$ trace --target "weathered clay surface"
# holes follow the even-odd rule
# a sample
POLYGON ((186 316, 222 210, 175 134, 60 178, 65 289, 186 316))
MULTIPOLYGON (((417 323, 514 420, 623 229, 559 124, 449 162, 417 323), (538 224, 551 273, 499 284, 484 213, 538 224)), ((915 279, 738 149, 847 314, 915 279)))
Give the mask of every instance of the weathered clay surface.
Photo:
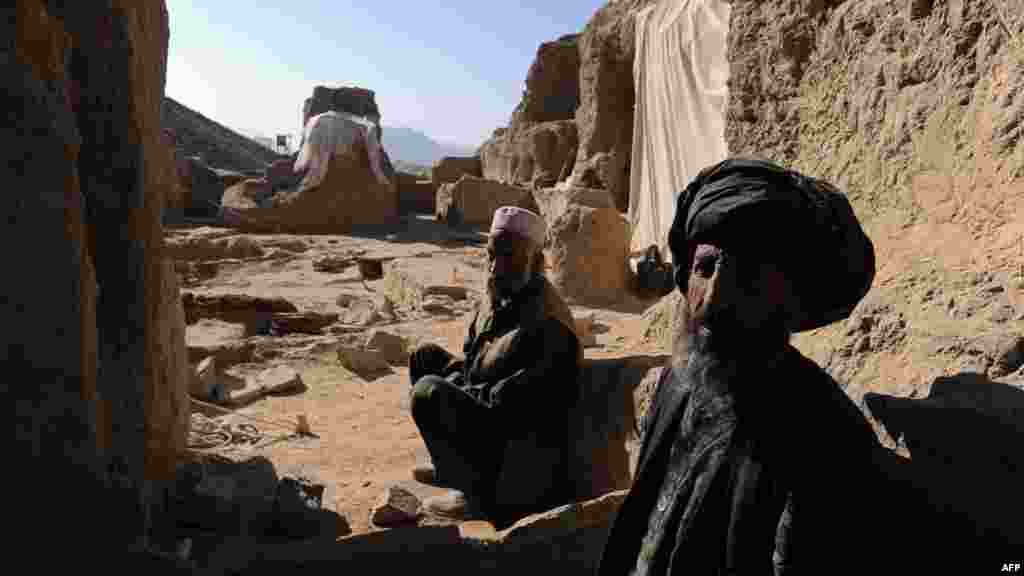
POLYGON ((869 389, 900 395, 924 395, 935 377, 957 371, 979 372, 1013 381, 998 344, 1020 332, 1018 290, 1008 288, 1019 274, 1020 242, 1024 229, 1019 216, 1024 208, 1024 141, 1020 139, 1024 94, 1018 89, 1024 76, 1021 14, 998 2, 757 2, 733 2, 730 41, 730 101, 726 137, 733 154, 758 154, 833 181, 847 193, 876 246, 879 272, 871 292, 850 320, 796 338, 796 344, 836 375, 855 399, 869 389))
POLYGON ((575 162, 577 147, 577 128, 573 120, 579 103, 579 76, 580 60, 578 35, 569 35, 540 46, 526 78, 526 88, 522 100, 513 113, 509 126, 496 130, 493 136, 480 147, 483 177, 504 182, 533 187, 551 186, 567 177, 575 162))
POLYGON ((623 299, 627 293, 629 274, 627 262, 628 248, 628 224, 622 214, 613 208, 598 208, 577 204, 568 204, 559 215, 555 215, 549 220, 547 256, 552 269, 550 275, 552 282, 568 301, 601 305, 615 304, 623 299))
POLYGON ((536 210, 532 196, 528 189, 491 180, 473 177, 467 175, 460 178, 457 182, 440 186, 436 198, 437 206, 436 213, 442 218, 457 210, 459 224, 481 227, 488 227, 497 208, 507 205, 512 205, 536 210))

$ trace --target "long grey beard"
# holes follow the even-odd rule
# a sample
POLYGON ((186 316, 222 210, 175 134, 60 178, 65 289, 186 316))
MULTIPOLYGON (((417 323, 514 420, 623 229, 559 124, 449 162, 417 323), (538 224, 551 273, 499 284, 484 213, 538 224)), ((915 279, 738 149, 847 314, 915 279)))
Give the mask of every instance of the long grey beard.
POLYGON ((787 347, 790 337, 783 329, 743 334, 732 334, 718 338, 692 320, 685 297, 680 300, 672 325, 675 329, 672 340, 672 351, 671 364, 678 374, 682 374, 695 355, 705 358, 714 357, 720 362, 728 364, 743 364, 750 367, 759 366, 769 368, 775 364, 787 347))

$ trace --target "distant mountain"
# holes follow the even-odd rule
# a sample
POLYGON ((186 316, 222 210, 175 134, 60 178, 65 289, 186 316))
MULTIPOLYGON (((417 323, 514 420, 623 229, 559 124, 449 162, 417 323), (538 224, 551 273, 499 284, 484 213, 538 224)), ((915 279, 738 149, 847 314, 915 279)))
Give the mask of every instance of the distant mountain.
POLYGON ((475 153, 472 149, 440 143, 421 132, 410 128, 384 126, 382 136, 383 146, 389 157, 394 161, 421 166, 429 166, 444 156, 458 156, 471 155, 475 153))

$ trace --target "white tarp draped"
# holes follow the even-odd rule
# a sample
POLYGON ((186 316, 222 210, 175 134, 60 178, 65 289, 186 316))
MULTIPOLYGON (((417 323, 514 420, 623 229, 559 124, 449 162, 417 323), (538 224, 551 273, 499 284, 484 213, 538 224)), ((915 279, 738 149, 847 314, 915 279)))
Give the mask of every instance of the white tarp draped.
POLYGON ((728 77, 727 42, 730 8, 726 0, 663 0, 636 14, 636 53, 634 63, 634 79, 636 98, 631 167, 629 218, 631 223, 631 252, 635 254, 655 244, 667 260, 671 258, 667 244, 667 235, 673 219, 678 195, 699 171, 726 158, 728 153, 724 135, 728 77))
POLYGON ((354 153, 360 143, 366 147, 371 167, 379 182, 386 185, 389 181, 383 169, 381 147, 376 135, 375 127, 373 123, 360 117, 334 111, 329 111, 309 118, 304 129, 302 147, 294 166, 295 172, 307 171, 302 183, 303 188, 315 187, 321 183, 326 175, 329 162, 334 155, 342 155, 354 153))

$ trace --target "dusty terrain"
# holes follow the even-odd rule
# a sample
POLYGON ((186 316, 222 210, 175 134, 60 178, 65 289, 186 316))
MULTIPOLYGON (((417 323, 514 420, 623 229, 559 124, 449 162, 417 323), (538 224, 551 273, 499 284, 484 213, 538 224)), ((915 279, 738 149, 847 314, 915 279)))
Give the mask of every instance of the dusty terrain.
MULTIPOLYGON (((266 437, 257 450, 234 446, 217 451, 237 459, 259 454, 267 456, 282 474, 296 468, 315 471, 325 482, 335 486, 337 512, 346 516, 354 533, 374 530, 369 521, 370 510, 389 484, 400 484, 425 497, 434 490, 411 481, 410 467, 426 459, 426 451, 408 411, 409 382, 405 365, 393 365, 387 372, 361 376, 340 365, 335 349, 348 343, 361 344, 371 330, 381 330, 404 337, 410 346, 433 341, 454 352, 460 352, 473 301, 482 293, 484 282, 483 235, 456 235, 425 217, 410 217, 392 232, 377 230, 362 236, 241 235, 231 230, 205 227, 168 229, 167 242, 173 252, 204 257, 183 262, 203 262, 213 275, 201 280, 185 275, 183 292, 206 295, 229 294, 285 298, 301 311, 340 315, 339 321, 324 329, 324 335, 245 336, 243 325, 208 318, 191 323, 186 330, 191 362, 214 354, 224 369, 240 359, 246 370, 285 363, 299 371, 306 389, 298 394, 268 396, 238 411, 262 421, 233 417, 254 424, 266 437), (356 252, 384 260, 385 278, 363 282, 355 265, 340 273, 317 272, 313 264, 327 256, 343 256, 356 252), (395 287, 395 274, 424 286, 465 286, 470 297, 463 301, 435 300, 436 308, 395 287), (395 300, 395 318, 381 318, 364 327, 345 322, 359 319, 359 305, 387 298, 395 300), (297 438, 288 427, 304 413, 316 438, 297 438)), ((572 307, 576 316, 594 315, 595 344, 587 347, 587 357, 604 358, 658 350, 657 344, 642 342, 643 322, 640 314, 572 307)))

